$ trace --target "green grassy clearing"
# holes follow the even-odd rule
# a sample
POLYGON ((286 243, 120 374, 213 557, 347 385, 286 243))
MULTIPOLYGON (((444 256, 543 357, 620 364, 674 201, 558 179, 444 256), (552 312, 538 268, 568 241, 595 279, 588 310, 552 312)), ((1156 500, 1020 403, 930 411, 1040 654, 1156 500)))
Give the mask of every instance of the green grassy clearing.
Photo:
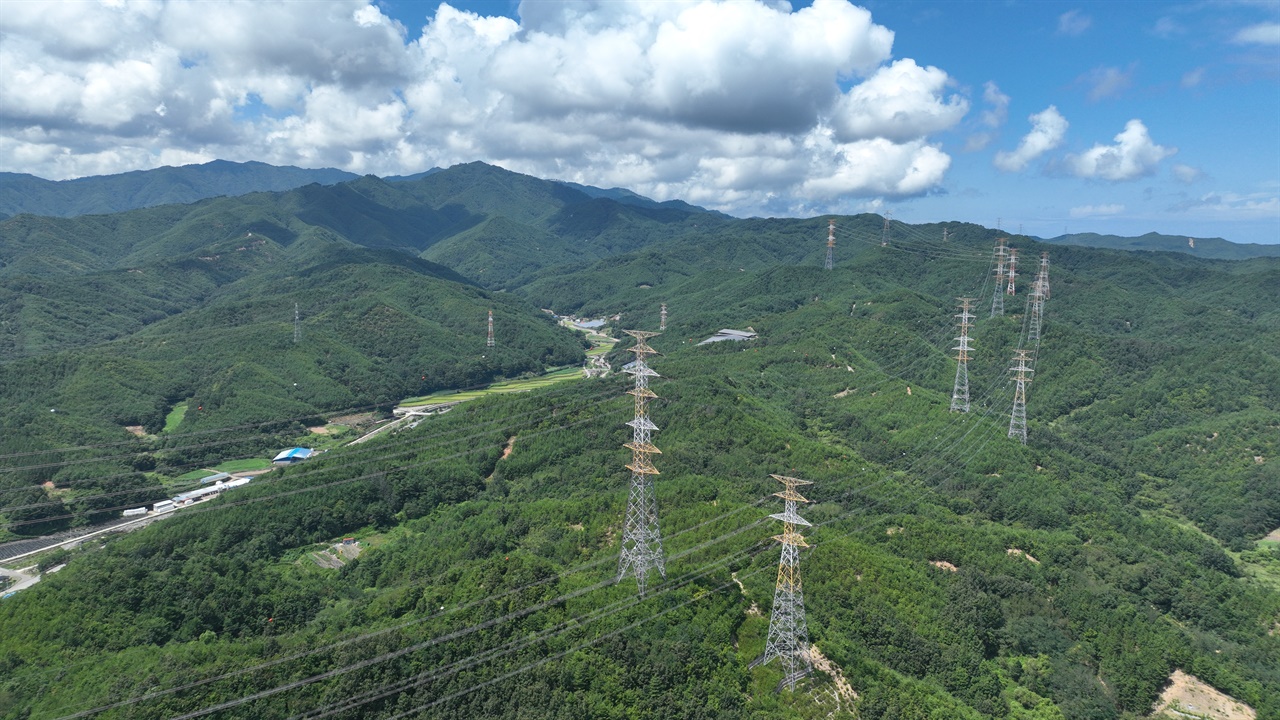
POLYGON ((443 391, 424 396, 403 400, 400 405, 404 407, 412 407, 449 402, 464 402, 495 394, 527 392, 568 380, 583 378, 581 367, 571 366, 554 370, 538 377, 500 382, 481 389, 464 391, 443 391))
POLYGON ((188 403, 185 401, 179 403, 170 411, 166 417, 163 432, 167 433, 174 432, 184 419, 188 407, 188 403))
POLYGON ((268 469, 272 467, 271 460, 266 458, 249 458, 245 459, 227 461, 214 467, 217 471, 230 473, 268 469))

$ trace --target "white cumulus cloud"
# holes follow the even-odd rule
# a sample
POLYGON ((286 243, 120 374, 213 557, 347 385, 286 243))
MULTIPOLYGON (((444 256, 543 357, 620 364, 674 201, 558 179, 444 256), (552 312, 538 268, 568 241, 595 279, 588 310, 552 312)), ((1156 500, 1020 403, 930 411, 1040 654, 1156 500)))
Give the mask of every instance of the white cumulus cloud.
POLYGON ((987 129, 970 135, 966 140, 965 151, 970 152, 981 150, 990 144, 995 137, 995 131, 1002 127, 1008 119, 1008 108, 1011 98, 1000 90, 996 83, 992 81, 984 83, 983 100, 987 107, 979 116, 978 122, 987 129))
POLYGON ((1184 164, 1174 164, 1171 169, 1172 173, 1176 179, 1183 183, 1190 184, 1204 177, 1205 174, 1203 170, 1184 164))
POLYGON ((1095 102, 1106 98, 1118 96, 1131 86, 1136 65, 1132 65, 1125 69, 1114 67, 1099 67, 1092 70, 1080 78, 1079 82, 1089 86, 1088 99, 1095 102))
POLYGON ((1063 35, 1076 36, 1083 34, 1092 24, 1092 18, 1078 10, 1073 9, 1060 15, 1058 21, 1058 32, 1063 35))
POLYGON ((1115 136, 1113 145, 1098 144, 1081 154, 1067 157, 1067 166, 1076 176, 1116 181, 1130 180, 1152 174, 1161 160, 1171 156, 1177 152, 1177 148, 1166 148, 1153 142, 1145 125, 1137 118, 1128 122, 1122 132, 1115 136))
POLYGON ((1233 38, 1234 42, 1244 44, 1280 45, 1280 23, 1270 22, 1257 24, 1243 28, 1237 32, 1233 38))
MULTIPOLYGON (((0 96, 0 168, 58 179, 220 157, 395 175, 479 159, 530 174, 609 186, 623 185, 660 199, 676 197, 737 213, 820 211, 877 198, 928 193, 943 181, 951 159, 931 137, 960 123, 970 107, 944 70, 892 56, 894 34, 849 0, 817 0, 802 9, 760 0, 582 0, 521 3, 519 21, 467 12, 442 2, 421 27, 405 28, 368 0, 332 0, 326 2, 153 0, 115 3, 8 3, 0 17, 0 96)), ((990 83, 982 123, 991 129, 1002 123, 1009 99, 990 83)))
POLYGON ((852 88, 838 101, 832 122, 841 140, 849 141, 862 139, 881 138, 902 142, 918 139, 952 127, 961 120, 968 110, 968 101, 954 94, 944 99, 942 94, 948 82, 947 73, 935 67, 920 67, 912 59, 904 59, 882 68, 864 82, 852 88))
POLYGON ((1032 161, 1060 145, 1064 138, 1069 124, 1055 106, 1051 105, 1043 111, 1032 115, 1028 118, 1032 124, 1032 130, 1024 136, 1016 149, 1011 152, 1000 151, 993 160, 996 167, 1007 172, 1020 172, 1032 161))
POLYGON ((1098 205, 1089 205, 1073 207, 1069 212, 1071 218, 1080 218, 1117 215, 1125 211, 1125 206, 1121 204, 1100 204, 1098 205))

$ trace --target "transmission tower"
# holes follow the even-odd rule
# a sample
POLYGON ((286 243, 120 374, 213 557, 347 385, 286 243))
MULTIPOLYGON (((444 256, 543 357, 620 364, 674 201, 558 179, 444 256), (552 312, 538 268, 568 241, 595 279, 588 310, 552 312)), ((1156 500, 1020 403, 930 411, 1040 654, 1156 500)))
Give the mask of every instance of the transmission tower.
POLYGON ((943 242, 945 242, 949 240, 949 229, 944 227, 943 237, 942 238, 943 242))
POLYGON ((995 266, 995 284, 990 317, 1003 316, 1005 307, 1003 303, 1004 293, 1006 260, 1008 256, 1008 250, 1005 245, 1007 238, 996 238, 996 245, 994 250, 995 266))
POLYGON ((825 270, 833 270, 833 254, 835 243, 834 231, 835 227, 835 219, 829 219, 829 229, 826 250, 825 270))
POLYGON ((660 320, 660 331, 666 331, 667 315, 667 307, 666 303, 661 303, 660 320))
POLYGON ((293 331, 293 340, 294 344, 298 344, 300 340, 300 312, 298 303, 295 302, 294 326, 293 331))
POLYGON ((1025 446, 1027 433, 1026 408, 1026 386, 1031 380, 1030 375, 1035 371, 1027 365, 1029 350, 1018 349, 1014 359, 1015 366, 1010 369, 1015 373, 1016 386, 1008 438, 1018 438, 1025 446))
POLYGON ((1040 286, 1040 291, 1043 299, 1048 299, 1050 295, 1048 271, 1049 265, 1049 260, 1048 251, 1041 253, 1040 265, 1037 280, 1040 286))
POLYGON ((812 482, 774 474, 773 478, 784 484, 785 490, 774 495, 784 499, 784 512, 769 516, 783 522, 783 533, 773 538, 782 544, 782 548, 767 641, 764 653, 751 663, 751 667, 764 665, 776 658, 781 658, 785 675, 779 686, 793 690, 797 681, 811 671, 812 664, 809 649, 799 562, 800 549, 810 547, 796 530, 797 525, 808 526, 812 525, 796 513, 796 502, 810 502, 795 490, 799 485, 808 485, 812 482))
POLYGON ((654 568, 665 579, 665 569, 652 476, 659 474, 650 457, 661 452, 651 443, 651 433, 659 429, 649 420, 648 407, 650 399, 657 397, 648 387, 649 377, 661 377, 646 365, 646 358, 657 352, 647 344, 647 339, 659 334, 646 331, 629 330, 624 331, 636 339, 636 344, 631 349, 637 358, 622 370, 634 376, 634 388, 627 392, 635 397, 635 419, 626 424, 633 427, 633 441, 624 445, 633 451, 633 461, 626 467, 632 471, 618 575, 619 582, 629 574, 635 576, 640 597, 645 594, 648 574, 654 568))
POLYGON ((1044 301, 1042 279, 1038 274, 1032 285, 1032 290, 1028 297, 1028 303, 1027 310, 1029 319, 1028 332, 1028 340, 1038 343, 1041 337, 1044 301))
POLYGON ((952 349, 957 351, 956 359, 958 363, 950 409, 953 412, 970 412, 970 402, 967 366, 970 350, 968 332, 975 316, 970 313, 973 298, 959 298, 961 305, 962 313, 954 316, 959 318, 960 335, 956 338, 958 345, 952 349))
POLYGON ((488 326, 487 339, 486 343, 487 347, 495 347, 493 316, 492 310, 488 310, 488 326))
POLYGON ((886 212, 883 225, 881 246, 884 247, 889 244, 890 236, 890 219, 891 213, 886 212))
POLYGON ((1010 248, 1008 251, 1007 285, 1006 294, 1011 296, 1015 294, 1015 281, 1017 274, 1016 269, 1018 253, 1017 248, 1010 248))

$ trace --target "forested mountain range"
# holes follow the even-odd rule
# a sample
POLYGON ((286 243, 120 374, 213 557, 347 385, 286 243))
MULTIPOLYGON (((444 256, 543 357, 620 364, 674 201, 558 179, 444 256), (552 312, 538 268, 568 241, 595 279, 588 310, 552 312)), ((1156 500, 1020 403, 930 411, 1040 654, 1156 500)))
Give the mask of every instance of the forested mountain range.
POLYGON ((1280 257, 1280 244, 1270 245, 1251 243, 1235 243, 1219 238, 1191 238, 1184 236, 1172 236, 1151 232, 1138 237, 1128 237, 1090 233, 1068 234, 1043 240, 1048 243, 1112 249, 1179 252, 1205 258, 1226 259, 1243 259, 1255 257, 1280 257))
POLYGON ((161 168, 60 181, 52 181, 21 173, 0 173, 0 215, 12 216, 25 213, 62 217, 71 217, 89 214, 106 214, 166 204, 189 203, 210 197, 243 195, 250 192, 286 190, 312 183, 331 184, 356 179, 357 175, 332 168, 307 169, 290 166, 276 166, 254 161, 241 163, 216 160, 203 164, 161 168))
MULTIPOLYGON (((632 378, 623 374, 473 402, 392 436, 332 451, 144 529, 71 554, 67 568, 0 603, 0 717, 323 717, 984 718, 1116 720, 1147 716, 1173 670, 1184 669, 1270 718, 1280 718, 1280 550, 1261 538, 1280 525, 1280 259, 1225 260, 1058 245, 1011 237, 1025 264, 1003 315, 991 316, 993 229, 956 223, 894 226, 885 247, 880 215, 837 217, 836 268, 822 269, 828 218, 736 220, 688 206, 635 201, 472 164, 393 184, 374 178, 90 218, 17 217, 0 223, 3 339, 0 510, 14 535, 81 521, 91 510, 158 494, 167 467, 241 456, 305 436, 305 426, 329 412, 581 361, 582 343, 538 309, 614 318, 610 328, 658 330, 658 305, 668 305, 667 331, 654 339, 657 494, 668 572, 640 599, 631 580, 613 583, 627 492, 632 378), (778 695, 778 664, 749 668, 764 646, 778 557, 773 472, 808 478, 803 570, 810 637, 833 667, 778 695), (952 413, 956 297, 975 297, 971 413, 952 413), (1027 445, 1008 437, 1011 358, 1018 347, 1034 353, 1027 445), (1050 291, 1040 343, 1027 338, 1027 283, 1041 252, 1049 253, 1050 291), (337 569, 313 557, 342 537, 357 537, 364 551, 337 569), (720 327, 752 328, 756 341, 696 345, 720 327), (499 347, 484 348, 483 317, 493 306, 499 347), (175 432, 161 432, 178 402, 190 407, 175 432), (293 303, 302 312, 301 337, 293 342, 293 303)), ((615 368, 628 361, 625 341, 608 356, 615 368)))

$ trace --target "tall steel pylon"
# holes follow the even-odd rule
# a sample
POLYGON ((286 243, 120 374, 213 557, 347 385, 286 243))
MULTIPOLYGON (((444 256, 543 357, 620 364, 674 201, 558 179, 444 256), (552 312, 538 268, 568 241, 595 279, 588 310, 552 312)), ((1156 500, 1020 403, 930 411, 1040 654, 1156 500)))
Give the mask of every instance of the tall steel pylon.
POLYGON ((631 349, 637 358, 622 370, 634 376, 635 386, 627 392, 635 397, 635 418, 626 424, 633 428, 633 440, 624 446, 633 451, 633 461, 626 466, 632 472, 618 574, 619 582, 628 575, 635 575, 640 596, 645 595, 649 570, 656 570, 665 580, 665 567, 652 477, 659 474, 650 457, 661 452, 651 443, 651 433, 659 429, 649 420, 648 407, 649 401, 657 396, 648 387, 649 377, 661 377, 647 366, 646 359, 657 352, 647 344, 647 339, 660 334, 646 331, 629 330, 624 331, 636 339, 636 344, 631 349))
POLYGON ((960 335, 956 338, 958 345, 952 349, 957 351, 956 359, 958 363, 950 409, 953 412, 970 412, 970 402, 967 366, 970 350, 968 332, 973 320, 976 316, 970 313, 973 298, 958 298, 961 304, 961 313, 954 316, 959 319, 960 335))
POLYGON ((660 331, 665 331, 667 322, 667 307, 666 303, 662 303, 660 313, 660 331))
POLYGON ((1011 369, 1015 374, 1016 386, 1008 437, 1017 438, 1025 445, 1027 436, 1026 403, 1026 386, 1031 380, 1030 375, 1035 371, 1026 364, 1030 359, 1028 350, 1017 349, 1014 360, 1015 365, 1011 369))
POLYGON ((293 340, 294 344, 298 344, 300 340, 300 312, 298 303, 295 302, 294 325, 293 340))
POLYGON ((1031 292, 1028 297, 1027 304, 1027 310, 1029 319, 1028 328, 1028 340, 1038 343, 1041 338, 1044 300, 1042 292, 1042 287, 1038 278, 1033 283, 1031 292))
POLYGON ((833 252, 835 244, 835 238, 834 236, 835 222, 834 218, 829 220, 828 236, 826 249, 825 270, 833 270, 833 252))
POLYGON ((1040 267, 1037 277, 1043 299, 1048 299, 1050 295, 1048 271, 1049 265, 1049 260, 1048 251, 1041 253, 1040 267))
POLYGON ((1003 316, 1004 312, 1003 302, 1005 287, 1005 265, 1008 253, 1005 243, 1007 238, 997 238, 994 251, 995 267, 994 271, 995 277, 995 289, 993 295, 990 317, 1003 316))
POLYGON ((805 616, 799 561, 800 549, 810 547, 796 530, 797 525, 812 526, 796 513, 796 502, 810 502, 795 489, 801 485, 808 485, 812 482, 772 473, 773 478, 784 484, 785 490, 774 494, 784 499, 784 512, 769 516, 783 522, 783 533, 773 538, 782 544, 782 549, 768 634, 764 653, 749 665, 754 667, 766 664, 776 658, 781 658, 785 675, 778 687, 786 686, 792 691, 798 680, 808 674, 812 668, 805 616))
POLYGON ((1015 280, 1017 276, 1017 272, 1016 268, 1017 264, 1018 250, 1015 248, 1009 248, 1008 253, 1007 283, 1006 294, 1011 296, 1016 294, 1015 280))
POLYGON ((488 326, 486 347, 495 347, 494 331, 493 318, 493 314, 492 310, 488 310, 488 326))
POLYGON ((888 245, 890 240, 890 219, 891 213, 886 212, 884 216, 881 245, 883 247, 888 245))

